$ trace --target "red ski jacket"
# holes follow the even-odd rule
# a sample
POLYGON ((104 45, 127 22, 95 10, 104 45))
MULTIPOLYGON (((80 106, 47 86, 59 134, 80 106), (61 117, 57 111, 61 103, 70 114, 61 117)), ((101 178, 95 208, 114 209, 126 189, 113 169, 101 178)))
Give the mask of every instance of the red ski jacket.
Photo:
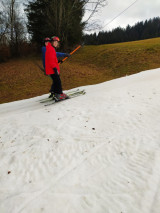
POLYGON ((56 54, 55 48, 49 43, 46 47, 45 60, 45 70, 47 75, 50 75, 55 73, 53 69, 53 68, 57 68, 59 74, 60 72, 60 70, 57 57, 56 54))

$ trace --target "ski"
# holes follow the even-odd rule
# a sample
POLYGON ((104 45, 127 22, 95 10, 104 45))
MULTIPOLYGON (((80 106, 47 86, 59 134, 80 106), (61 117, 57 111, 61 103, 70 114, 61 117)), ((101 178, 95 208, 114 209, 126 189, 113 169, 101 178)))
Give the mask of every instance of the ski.
MULTIPOLYGON (((43 103, 53 100, 53 97, 49 98, 50 97, 39 100, 40 103, 43 103)), ((66 92, 66 95, 69 95, 79 91, 81 90, 77 89, 75 90, 74 90, 66 92)))
MULTIPOLYGON (((76 90, 78 91, 70 92, 66 93, 67 96, 72 96, 83 92, 85 90, 76 90)), ((52 98, 42 101, 39 102, 41 103, 46 103, 54 100, 54 95, 52 98)))
POLYGON ((67 94, 70 98, 75 97, 80 95, 84 95, 86 93, 85 90, 80 90, 82 91, 78 91, 73 93, 67 94))
POLYGON ((80 90, 82 91, 78 91, 74 93, 68 95, 68 98, 57 101, 53 98, 52 101, 49 102, 44 105, 44 106, 48 106, 56 103, 59 102, 73 98, 78 96, 86 94, 85 90, 80 90))

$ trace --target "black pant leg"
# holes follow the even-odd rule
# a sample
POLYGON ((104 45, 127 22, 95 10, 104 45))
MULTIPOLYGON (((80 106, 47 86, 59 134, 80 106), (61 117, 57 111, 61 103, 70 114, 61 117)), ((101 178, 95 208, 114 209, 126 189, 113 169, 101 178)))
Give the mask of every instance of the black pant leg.
POLYGON ((50 91, 52 93, 54 93, 54 81, 53 74, 51 75, 50 76, 52 80, 52 83, 50 91))
POLYGON ((52 74, 51 77, 53 81, 51 88, 51 89, 54 93, 61 94, 62 92, 62 86, 60 76, 56 74, 52 74))

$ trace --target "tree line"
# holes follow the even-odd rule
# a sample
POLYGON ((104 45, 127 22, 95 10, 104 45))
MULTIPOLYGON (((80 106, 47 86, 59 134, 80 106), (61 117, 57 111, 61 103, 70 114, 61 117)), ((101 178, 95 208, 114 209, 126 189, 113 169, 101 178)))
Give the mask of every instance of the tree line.
POLYGON ((152 19, 151 19, 136 23, 133 27, 129 25, 125 28, 118 27, 114 29, 111 31, 101 31, 97 34, 95 33, 88 35, 89 34, 84 35, 84 40, 86 45, 93 45, 108 44, 112 43, 123 42, 139 40, 147 39, 151 38, 160 37, 160 17, 156 17, 152 19))
POLYGON ((23 55, 28 53, 35 52, 36 46, 38 51, 39 51, 41 45, 44 38, 47 37, 56 36, 60 37, 61 45, 64 49, 71 48, 82 41, 83 31, 88 24, 89 24, 89 20, 99 9, 101 7, 105 4, 106 0, 43 0, 29 0, 25 1, 22 8, 22 0, 0 0, 0 61, 8 57, 15 57, 23 55), (87 10, 89 14, 89 18, 85 20, 83 20, 84 15, 87 10))
POLYGON ((45 37, 57 36, 60 37, 62 50, 68 50, 72 48, 83 41, 87 44, 103 44, 136 40, 156 37, 160 36, 160 19, 159 17, 143 22, 139 22, 132 27, 128 25, 125 29, 119 27, 109 32, 102 31, 97 34, 83 35, 83 31, 87 28, 91 30, 97 26, 95 22, 91 23, 91 19, 98 10, 106 4, 107 0, 36 0, 31 0, 25 1, 22 8, 22 0, 0 0, 0 61, 3 61, 11 57, 18 57, 24 55, 40 52, 40 47, 43 43, 42 42, 45 37), (88 17, 84 21, 84 15, 88 13, 88 17))

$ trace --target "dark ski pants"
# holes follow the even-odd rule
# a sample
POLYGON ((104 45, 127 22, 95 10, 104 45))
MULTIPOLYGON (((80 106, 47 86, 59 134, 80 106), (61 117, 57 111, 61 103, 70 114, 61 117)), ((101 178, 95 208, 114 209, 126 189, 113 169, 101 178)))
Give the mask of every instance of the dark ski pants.
POLYGON ((52 83, 50 91, 52 93, 62 94, 62 86, 60 76, 57 74, 51 74, 50 77, 51 77, 53 82, 52 83))

